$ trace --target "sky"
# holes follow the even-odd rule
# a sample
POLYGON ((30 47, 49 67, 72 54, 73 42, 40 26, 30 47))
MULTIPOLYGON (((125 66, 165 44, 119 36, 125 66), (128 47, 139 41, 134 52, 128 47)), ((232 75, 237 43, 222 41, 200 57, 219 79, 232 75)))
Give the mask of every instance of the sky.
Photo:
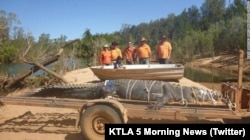
POLYGON ((50 39, 60 38, 61 34, 67 36, 67 40, 82 38, 84 32, 89 29, 92 35, 106 33, 112 33, 120 30, 123 24, 138 25, 141 23, 147 23, 162 18, 167 18, 169 14, 179 15, 184 9, 188 9, 192 6, 201 7, 205 0, 0 0, 0 10, 3 10, 7 13, 15 13, 21 22, 21 26, 26 33, 31 33, 37 40, 42 33, 50 34, 50 39))

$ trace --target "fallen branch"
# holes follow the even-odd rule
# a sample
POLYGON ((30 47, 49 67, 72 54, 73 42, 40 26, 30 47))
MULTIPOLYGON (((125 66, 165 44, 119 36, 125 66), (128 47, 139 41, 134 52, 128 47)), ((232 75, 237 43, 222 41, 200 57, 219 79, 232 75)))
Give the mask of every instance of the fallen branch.
POLYGON ((37 66, 48 73, 61 80, 62 82, 67 83, 68 83, 67 80, 66 80, 58 75, 58 74, 48 69, 42 65, 41 64, 35 63, 36 67, 37 66))
MULTIPOLYGON (((14 77, 8 78, 5 82, 1 83, 4 85, 1 87, 6 88, 10 88, 17 84, 19 82, 23 80, 27 77, 39 70, 40 68, 45 67, 50 64, 58 60, 62 53, 65 47, 69 46, 70 45, 75 42, 80 41, 78 39, 74 40, 68 43, 61 47, 61 48, 58 53, 54 56, 40 63, 40 64, 32 62, 25 62, 31 64, 35 64, 34 66, 25 72, 21 74, 19 74, 14 77), (43 67, 38 67, 41 66, 43 67)), ((53 75, 57 78, 59 77, 54 73, 55 74, 50 73, 53 75)), ((61 81, 66 82, 62 79, 59 80, 63 80, 61 81)))

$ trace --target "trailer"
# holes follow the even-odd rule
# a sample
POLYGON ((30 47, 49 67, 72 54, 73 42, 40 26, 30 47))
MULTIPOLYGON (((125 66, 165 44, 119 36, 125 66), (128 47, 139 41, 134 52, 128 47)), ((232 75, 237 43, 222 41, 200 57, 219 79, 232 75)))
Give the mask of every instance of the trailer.
POLYGON ((0 97, 0 103, 3 105, 13 105, 36 106, 46 107, 63 108, 70 108, 78 110, 78 116, 75 122, 76 129, 80 127, 83 137, 87 139, 103 139, 105 132, 105 123, 127 123, 129 118, 156 119, 163 119, 179 121, 188 121, 188 117, 189 118, 200 120, 209 119, 235 119, 239 120, 246 117, 250 117, 250 91, 246 89, 242 89, 241 104, 237 103, 236 99, 238 91, 233 85, 226 83, 222 83, 222 92, 223 96, 233 99, 233 103, 213 105, 208 103, 196 104, 188 104, 188 106, 184 106, 179 103, 174 102, 166 104, 164 107, 158 110, 152 110, 148 109, 149 102, 145 101, 128 100, 116 98, 86 100, 74 99, 61 99, 55 98, 33 97, 0 97))
POLYGON ((250 90, 242 88, 242 70, 239 70, 239 79, 237 86, 229 83, 222 83, 221 87, 222 99, 221 103, 214 105, 210 103, 191 103, 186 106, 176 102, 167 103, 165 106, 158 110, 156 109, 148 109, 150 102, 146 101, 128 100, 112 97, 114 98, 96 99, 91 100, 71 99, 55 98, 33 97, 0 97, 0 105, 13 105, 36 106, 46 107, 63 108, 72 108, 78 110, 78 116, 75 122, 76 129, 80 127, 82 135, 86 139, 96 139, 94 140, 104 139, 105 129, 105 124, 110 123, 116 123, 120 124, 128 122, 128 118, 156 119, 179 120, 183 120, 187 121, 191 117, 198 120, 201 119, 235 119, 239 120, 246 117, 250 117, 250 90))

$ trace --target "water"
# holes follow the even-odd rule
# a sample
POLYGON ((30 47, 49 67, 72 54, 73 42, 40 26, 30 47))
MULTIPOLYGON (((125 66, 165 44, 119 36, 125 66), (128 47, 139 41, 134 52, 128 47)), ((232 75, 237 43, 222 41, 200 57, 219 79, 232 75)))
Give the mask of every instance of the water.
POLYGON ((19 73, 32 67, 31 66, 31 65, 20 63, 13 63, 9 64, 0 64, 1 68, 0 66, 0 72, 3 73, 9 73, 7 74, 11 77, 17 74, 18 73, 19 73))
POLYGON ((237 79, 237 75, 235 75, 228 73, 223 73, 218 71, 206 69, 198 68, 185 67, 184 73, 184 77, 185 77, 193 81, 198 82, 199 82, 216 83, 221 82, 228 79, 237 79))
MULTIPOLYGON (((8 73, 9 77, 14 77, 16 75, 26 71, 33 67, 34 66, 26 63, 12 63, 10 64, 0 64, 0 73, 8 73)), ((86 67, 86 65, 91 61, 88 59, 77 59, 73 60, 68 58, 64 59, 65 60, 59 59, 58 61, 46 66, 46 68, 51 69, 52 69, 52 67, 59 63, 63 64, 64 63, 65 63, 68 70, 70 70, 82 68, 86 67), (66 62, 61 62, 64 61, 66 62)), ((38 71, 32 74, 31 76, 35 76, 46 73, 42 70, 38 70, 38 71)))

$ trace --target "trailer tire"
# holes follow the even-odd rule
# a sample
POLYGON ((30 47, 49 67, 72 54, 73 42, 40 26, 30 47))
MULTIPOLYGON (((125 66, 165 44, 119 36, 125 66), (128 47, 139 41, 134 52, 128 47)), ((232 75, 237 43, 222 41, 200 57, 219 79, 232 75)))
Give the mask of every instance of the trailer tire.
POLYGON ((120 116, 115 109, 112 108, 106 105, 94 105, 92 106, 87 108, 83 114, 82 113, 80 124, 82 136, 86 139, 102 140, 104 139, 105 131, 105 123, 122 123, 121 117, 120 116))

